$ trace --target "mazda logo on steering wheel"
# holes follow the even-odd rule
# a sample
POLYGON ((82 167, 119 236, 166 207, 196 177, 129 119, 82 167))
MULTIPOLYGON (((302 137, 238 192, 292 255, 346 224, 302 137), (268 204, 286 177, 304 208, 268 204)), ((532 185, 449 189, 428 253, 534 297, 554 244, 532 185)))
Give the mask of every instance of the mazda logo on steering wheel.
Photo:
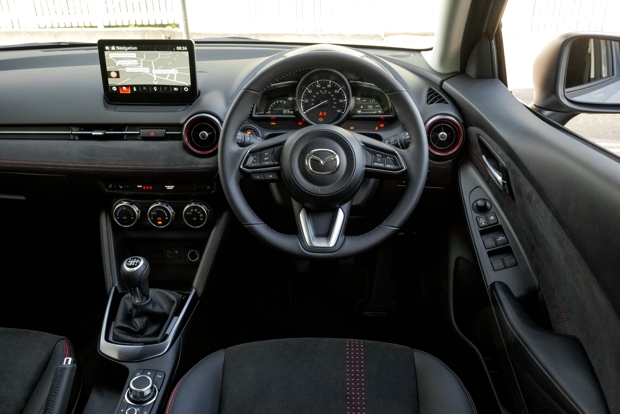
POLYGON ((327 175, 336 172, 340 164, 340 160, 338 154, 332 150, 328 149, 315 149, 308 153, 305 159, 305 163, 307 170, 311 173, 319 175, 327 175))

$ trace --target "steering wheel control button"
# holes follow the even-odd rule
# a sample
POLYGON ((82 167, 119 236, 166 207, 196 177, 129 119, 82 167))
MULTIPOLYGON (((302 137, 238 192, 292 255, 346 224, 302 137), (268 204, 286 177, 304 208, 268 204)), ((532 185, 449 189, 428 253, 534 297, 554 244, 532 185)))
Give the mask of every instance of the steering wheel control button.
POLYGON ((113 211, 113 219, 119 226, 123 227, 128 228, 133 226, 139 221, 141 212, 139 208, 134 204, 128 201, 121 201, 114 206, 113 211))
POLYGON ((486 217, 487 216, 478 216, 476 218, 478 225, 480 228, 484 228, 489 226, 489 223, 486 217))
POLYGON ((158 202, 151 205, 148 211, 147 216, 148 220, 154 227, 159 228, 164 228, 168 226, 173 222, 175 215, 175 211, 168 203, 158 202))
POLYGON ((256 173, 251 175, 254 180, 263 181, 265 180, 265 175, 262 173, 256 173))
POLYGON ((273 149, 269 149, 261 152, 260 157, 260 166, 263 167, 267 167, 275 165, 274 159, 273 156, 273 149))
POLYGON ((207 222, 209 216, 209 212, 207 208, 204 204, 200 203, 195 203, 193 202, 186 205, 183 211, 183 219, 187 226, 197 229, 203 227, 207 222))
POLYGON ((397 170, 401 169, 401 167, 399 163, 397 158, 394 156, 387 155, 385 158, 385 168, 389 170, 397 170))
POLYGON ((245 165, 247 168, 256 168, 260 167, 261 163, 260 162, 260 154, 254 154, 250 153, 248 157, 246 162, 245 165))
POLYGON ((475 212, 479 214, 481 214, 486 213, 490 211, 492 206, 491 205, 489 201, 485 199, 479 199, 474 202, 474 203, 472 207, 475 212))
POLYGON ((277 173, 273 172, 268 172, 264 174, 264 178, 265 180, 274 181, 278 179, 278 177, 277 173))
POLYGON ((494 213, 490 213, 486 216, 489 223, 489 225, 493 225, 498 224, 498 220, 496 214, 494 213))
POLYGON ((403 169, 399 160, 397 156, 384 152, 377 150, 365 148, 366 158, 366 166, 372 170, 378 170, 390 172, 397 172, 403 169))

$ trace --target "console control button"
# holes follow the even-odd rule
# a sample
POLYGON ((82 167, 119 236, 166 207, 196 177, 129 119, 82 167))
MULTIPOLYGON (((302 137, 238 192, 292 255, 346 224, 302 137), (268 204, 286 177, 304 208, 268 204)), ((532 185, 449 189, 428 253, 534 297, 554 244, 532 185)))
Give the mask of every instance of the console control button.
POLYGON ((128 201, 121 201, 114 206, 113 211, 113 219, 119 226, 127 228, 131 227, 139 221, 141 212, 139 208, 134 204, 128 201))
POLYGON ((159 228, 164 228, 171 224, 174 219, 175 215, 174 209, 168 204, 163 202, 157 202, 150 206, 147 215, 148 220, 154 227, 159 228))
POLYGON ((142 410, 140 414, 152 414, 153 412, 153 404, 150 404, 143 407, 142 406, 142 410))
POLYGON ((116 414, 126 414, 128 405, 126 402, 122 401, 121 401, 120 405, 117 411, 116 410, 116 414))
POLYGON ((163 383, 165 377, 165 373, 161 371, 157 371, 154 378, 154 383, 157 388, 160 389, 163 383))
POLYGON ((186 224, 190 227, 195 228, 200 228, 206 224, 208 220, 209 214, 207 207, 201 203, 190 202, 190 203, 186 205, 183 211, 183 219, 186 224))
POLYGON ((131 403, 132 402, 139 404, 147 403, 151 399, 155 396, 155 389, 153 386, 153 380, 149 377, 145 375, 140 375, 132 379, 129 386, 128 395, 127 395, 131 403))

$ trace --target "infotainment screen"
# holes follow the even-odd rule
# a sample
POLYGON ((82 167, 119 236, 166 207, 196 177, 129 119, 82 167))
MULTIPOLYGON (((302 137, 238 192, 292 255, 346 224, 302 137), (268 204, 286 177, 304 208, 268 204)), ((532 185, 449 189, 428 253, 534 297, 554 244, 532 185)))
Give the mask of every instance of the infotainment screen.
POLYGON ((194 102, 197 96, 194 42, 190 40, 99 40, 98 49, 105 97, 109 103, 124 104, 188 104, 194 102))

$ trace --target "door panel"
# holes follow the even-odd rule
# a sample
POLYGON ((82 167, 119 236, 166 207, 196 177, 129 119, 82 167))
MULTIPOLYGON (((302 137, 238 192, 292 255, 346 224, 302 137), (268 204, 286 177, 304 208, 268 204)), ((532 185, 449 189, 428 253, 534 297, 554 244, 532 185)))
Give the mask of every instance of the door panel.
POLYGON ((536 275, 555 332, 576 337, 581 341, 594 367, 612 412, 620 412, 620 360, 617 349, 620 342, 620 278, 618 272, 620 261, 620 164, 611 156, 582 140, 545 122, 516 100, 498 80, 476 80, 464 74, 445 81, 444 89, 458 104, 468 124, 468 156, 490 188, 514 230, 536 275), (510 195, 495 185, 482 157, 481 137, 505 164, 510 181, 510 195))

